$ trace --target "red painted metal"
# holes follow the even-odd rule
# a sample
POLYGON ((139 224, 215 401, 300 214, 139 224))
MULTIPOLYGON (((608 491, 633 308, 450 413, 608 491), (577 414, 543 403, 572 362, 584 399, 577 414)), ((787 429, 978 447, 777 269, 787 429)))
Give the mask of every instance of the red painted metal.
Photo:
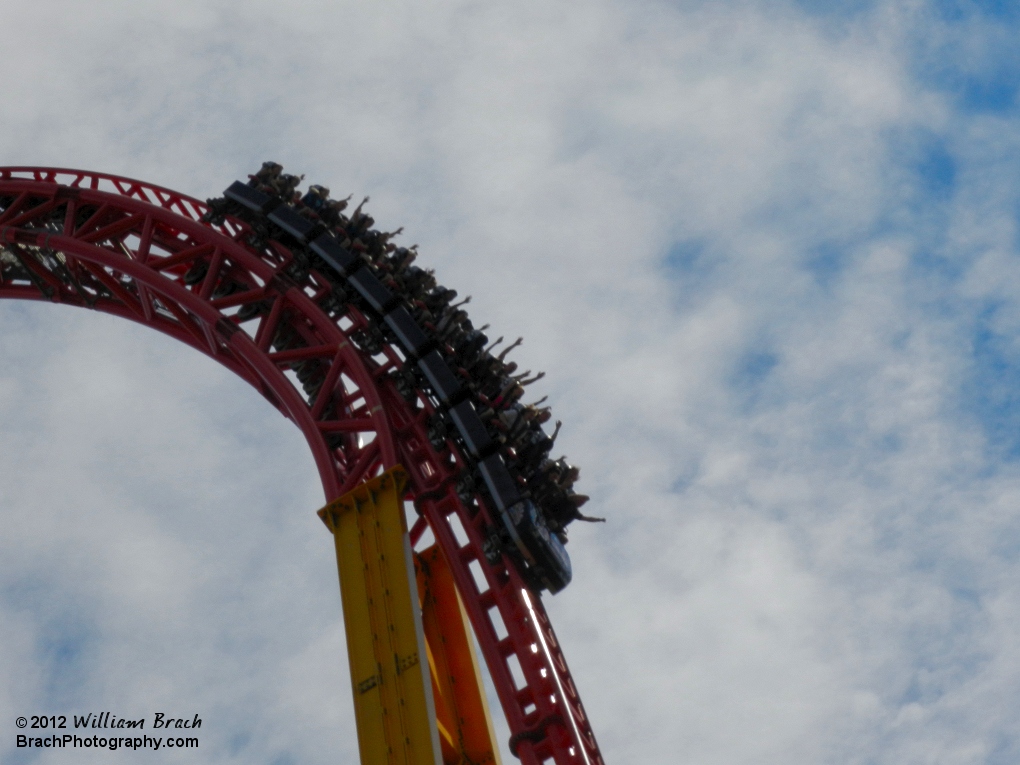
POLYGON ((327 502, 340 496, 362 481, 400 462, 408 471, 413 501, 422 518, 411 531, 416 543, 428 525, 450 565, 512 733, 511 749, 525 764, 602 765, 603 760, 551 624, 536 593, 531 592, 510 558, 488 562, 482 546, 494 519, 481 494, 464 501, 455 486, 465 460, 451 441, 438 452, 429 441, 427 425, 434 408, 426 394, 412 407, 399 393, 391 375, 403 363, 399 350, 387 345, 373 357, 353 340, 372 320, 350 305, 334 317, 320 304, 331 289, 322 273, 296 271, 294 254, 279 241, 260 242, 248 224, 229 217, 219 226, 202 222, 207 204, 167 189, 135 180, 78 170, 0 167, 0 200, 8 200, 0 221, 0 297, 43 300, 90 308, 136 321, 171 336, 207 354, 250 383, 302 430, 315 459, 327 502), (328 368, 320 388, 307 397, 291 370, 309 362, 328 368), (242 317, 237 310, 258 304, 258 311, 242 317))

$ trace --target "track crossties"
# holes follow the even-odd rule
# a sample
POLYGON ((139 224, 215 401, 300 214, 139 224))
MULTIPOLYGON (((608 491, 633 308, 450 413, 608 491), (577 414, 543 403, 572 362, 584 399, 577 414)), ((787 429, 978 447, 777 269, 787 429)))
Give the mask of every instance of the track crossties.
POLYGON ((57 302, 111 313, 159 330, 212 357, 252 385, 302 431, 316 463, 327 502, 398 463, 408 472, 410 497, 420 517, 412 530, 413 544, 430 531, 448 563, 509 724, 514 752, 525 764, 603 762, 582 703, 538 593, 559 590, 571 580, 564 533, 585 499, 572 491, 577 469, 548 455, 554 439, 541 426, 551 418, 547 408, 521 403, 528 373, 519 374, 508 356, 472 325, 454 292, 437 284, 431 272, 414 265, 415 251, 396 247, 360 206, 348 215, 345 203, 318 186, 296 199, 297 179, 265 167, 248 182, 233 183, 223 197, 206 203, 152 184, 88 171, 25 167, 0 169, 0 297, 57 302))

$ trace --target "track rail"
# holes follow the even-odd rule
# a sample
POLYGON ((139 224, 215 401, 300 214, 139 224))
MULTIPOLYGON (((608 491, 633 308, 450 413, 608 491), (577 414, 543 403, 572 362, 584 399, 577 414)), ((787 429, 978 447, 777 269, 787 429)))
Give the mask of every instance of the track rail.
POLYGON ((559 765, 602 764, 602 757, 553 629, 526 565, 510 550, 493 551, 493 530, 501 525, 492 491, 462 481, 477 470, 478 456, 452 435, 439 445, 429 427, 444 404, 436 387, 426 384, 410 399, 400 385, 401 371, 413 360, 392 334, 379 332, 384 314, 348 282, 346 298, 338 300, 338 276, 310 262, 302 242, 249 216, 212 215, 208 204, 158 186, 115 176, 67 169, 0 167, 0 298, 40 300, 80 306, 127 318, 165 333, 210 356, 246 380, 301 429, 315 460, 327 502, 339 497, 364 480, 400 463, 408 471, 413 502, 421 517, 412 530, 413 543, 429 528, 449 563, 511 730, 510 750, 527 765, 552 761, 559 765))

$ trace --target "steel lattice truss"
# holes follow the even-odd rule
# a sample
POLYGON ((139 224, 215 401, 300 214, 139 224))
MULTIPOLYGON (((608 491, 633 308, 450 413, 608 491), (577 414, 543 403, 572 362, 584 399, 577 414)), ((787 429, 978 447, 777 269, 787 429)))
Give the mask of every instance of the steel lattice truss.
POLYGON ((400 463, 407 471, 419 520, 410 533, 414 544, 429 527, 448 561, 512 733, 511 748, 523 763, 602 764, 602 758, 556 636, 526 568, 508 552, 493 554, 491 536, 499 521, 486 492, 457 484, 471 461, 454 439, 435 445, 428 429, 438 402, 425 390, 410 401, 397 382, 408 354, 378 331, 379 317, 364 303, 330 300, 336 276, 308 267, 296 243, 283 236, 268 238, 239 216, 209 216, 208 204, 150 184, 103 174, 73 170, 0 167, 0 298, 40 300, 91 308, 152 327, 207 354, 247 381, 302 430, 315 461, 327 501, 339 497, 367 478, 400 463), (301 381, 314 368, 317 379, 311 393, 301 381), (515 681, 512 665, 518 663, 523 680, 515 681))

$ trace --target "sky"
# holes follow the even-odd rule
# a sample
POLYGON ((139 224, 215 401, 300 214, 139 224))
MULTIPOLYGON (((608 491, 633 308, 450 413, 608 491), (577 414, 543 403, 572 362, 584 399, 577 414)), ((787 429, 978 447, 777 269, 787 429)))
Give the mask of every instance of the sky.
MULTIPOLYGON (((1020 760, 1020 202, 1020 8, 1001 2, 648 1, 351 3, 346 0, 89 2, 0 2, 6 66, 0 81, 0 164, 72 167, 129 175, 206 199, 271 158, 342 195, 372 195, 368 208, 383 230, 399 227, 444 284, 472 297, 471 318, 495 335, 526 338, 513 358, 547 377, 532 387, 565 423, 557 444, 582 469, 579 487, 608 523, 570 527, 574 583, 545 600, 607 762, 707 765, 1012 765, 1020 760)), ((323 504, 312 461, 296 429, 224 368, 152 331, 75 308, 10 302, 0 309, 0 759, 11 765, 102 762, 303 764, 357 762, 332 541, 314 512, 323 504), (91 712, 150 717, 156 712, 204 719, 198 753, 28 753, 14 748, 15 716, 91 712)))

